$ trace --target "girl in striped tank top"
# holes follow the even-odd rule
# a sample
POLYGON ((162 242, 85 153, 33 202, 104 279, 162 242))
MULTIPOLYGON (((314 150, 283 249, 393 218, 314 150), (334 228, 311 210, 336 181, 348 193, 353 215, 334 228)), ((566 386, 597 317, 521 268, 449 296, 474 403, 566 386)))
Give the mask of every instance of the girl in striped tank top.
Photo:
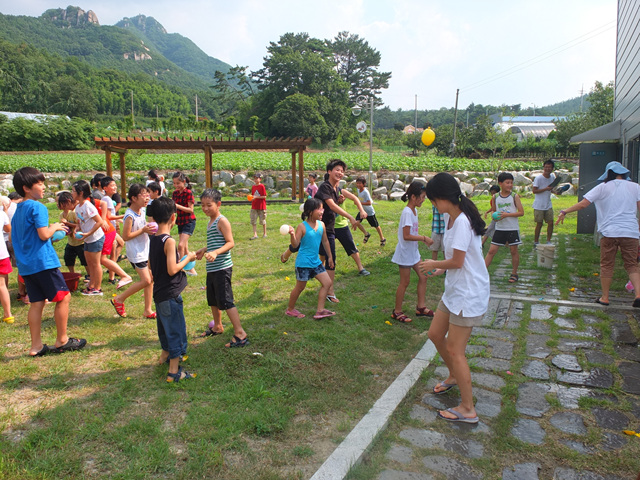
POLYGON ((321 220, 324 211, 321 201, 315 198, 311 198, 305 201, 302 217, 303 223, 299 224, 295 230, 289 226, 289 232, 291 239, 291 245, 294 249, 299 247, 298 253, 295 264, 297 283, 291 292, 286 315, 302 319, 306 316, 295 308, 297 300, 306 286, 307 282, 315 277, 322 284, 319 293, 317 310, 314 319, 320 319, 335 315, 335 313, 324 308, 327 294, 332 282, 319 257, 319 248, 321 241, 327 254, 330 268, 334 265, 324 224, 321 220))
POLYGON ((231 283, 233 263, 231 257, 230 250, 234 247, 234 243, 230 221, 220 213, 221 195, 219 191, 212 189, 206 189, 201 196, 201 206, 203 211, 209 218, 207 229, 207 246, 196 252, 196 259, 205 258, 207 275, 206 286, 208 304, 211 308, 213 317, 207 329, 201 336, 204 337, 222 334, 224 330, 222 323, 222 311, 226 311, 234 330, 233 339, 224 346, 229 348, 246 346, 249 342, 248 337, 241 324, 238 311, 234 301, 231 283))

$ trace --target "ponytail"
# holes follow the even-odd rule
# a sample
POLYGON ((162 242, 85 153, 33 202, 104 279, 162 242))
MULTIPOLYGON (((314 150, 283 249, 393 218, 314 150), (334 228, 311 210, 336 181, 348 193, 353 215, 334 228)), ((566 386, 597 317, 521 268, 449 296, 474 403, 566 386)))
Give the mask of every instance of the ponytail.
POLYGON ((409 186, 406 191, 402 196, 401 199, 403 202, 407 202, 411 197, 419 197, 424 190, 425 190, 425 186, 420 182, 414 181, 409 186))
POLYGON ((316 210, 322 206, 322 202, 318 199, 314 198, 310 198, 305 201, 303 208, 303 212, 301 216, 303 221, 307 220, 310 216, 312 212, 316 210))

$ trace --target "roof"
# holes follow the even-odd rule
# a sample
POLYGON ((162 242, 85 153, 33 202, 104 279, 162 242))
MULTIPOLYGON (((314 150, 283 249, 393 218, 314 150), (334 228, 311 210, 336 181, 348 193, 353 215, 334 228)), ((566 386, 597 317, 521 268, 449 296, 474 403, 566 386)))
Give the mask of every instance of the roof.
POLYGON ((551 132, 556 129, 556 125, 553 123, 540 123, 538 124, 527 124, 507 125, 507 129, 512 133, 519 133, 523 135, 523 137, 532 136, 538 138, 547 138, 551 132))
POLYGON ((283 138, 257 139, 245 138, 225 139, 208 138, 202 139, 170 137, 94 137, 96 146, 103 149, 157 149, 161 150, 168 149, 180 150, 209 148, 213 150, 289 150, 293 149, 296 151, 300 148, 304 149, 311 144, 312 138, 297 137, 293 138, 283 138))
POLYGON ((24 118, 28 120, 33 120, 39 122, 41 122, 47 119, 56 118, 65 118, 69 120, 71 119, 67 116, 51 115, 44 114, 30 113, 8 112, 4 111, 0 111, 0 115, 6 116, 9 120, 9 121, 13 120, 17 118, 24 118))
POLYGON ((575 144, 584 143, 602 143, 607 142, 618 143, 621 137, 621 120, 617 120, 588 131, 571 137, 570 142, 575 144))
POLYGON ((490 115, 490 118, 494 124, 497 123, 553 123, 568 118, 565 116, 502 116, 498 114, 490 115))

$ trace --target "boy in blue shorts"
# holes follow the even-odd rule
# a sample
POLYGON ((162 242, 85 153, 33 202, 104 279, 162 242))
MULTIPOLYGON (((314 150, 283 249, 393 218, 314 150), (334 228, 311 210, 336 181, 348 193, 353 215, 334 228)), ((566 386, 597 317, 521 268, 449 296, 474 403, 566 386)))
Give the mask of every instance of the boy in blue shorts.
POLYGON ((85 348, 86 339, 71 338, 67 336, 67 326, 70 298, 70 292, 59 269, 60 262, 50 240, 56 231, 66 231, 66 227, 60 223, 49 224, 49 214, 47 209, 40 201, 43 197, 45 189, 45 176, 34 167, 25 167, 15 172, 13 180, 14 188, 24 199, 18 206, 11 222, 17 266, 24 280, 31 304, 28 313, 28 321, 31 338, 30 356, 40 356, 50 353, 60 353, 85 348), (46 300, 56 303, 54 312, 57 334, 54 346, 50 347, 42 343, 41 334, 42 315, 46 300))
POLYGON ((153 277, 153 297, 156 307, 158 335, 162 350, 160 358, 160 365, 169 361, 169 368, 166 381, 170 383, 193 378, 197 375, 185 371, 179 364, 181 357, 185 355, 187 346, 186 327, 181 293, 187 285, 186 273, 182 270, 188 263, 196 259, 196 252, 188 252, 184 259, 179 261, 176 243, 170 234, 171 229, 175 223, 177 209, 174 201, 166 197, 158 197, 148 208, 148 212, 158 224, 158 229, 155 235, 150 236, 149 255, 149 264, 153 277))
POLYGON ((230 251, 234 246, 231 225, 227 218, 220 213, 221 195, 219 191, 212 189, 206 189, 201 196, 201 204, 203 212, 210 218, 207 227, 207 246, 197 251, 197 258, 201 259, 204 255, 207 261, 206 265, 207 277, 206 282, 207 300, 212 312, 214 325, 209 327, 201 336, 203 337, 222 334, 224 330, 222 323, 222 311, 226 311, 234 330, 233 340, 224 346, 229 348, 246 346, 249 342, 248 337, 241 324, 237 307, 235 306, 231 283, 233 263, 231 257, 230 251))

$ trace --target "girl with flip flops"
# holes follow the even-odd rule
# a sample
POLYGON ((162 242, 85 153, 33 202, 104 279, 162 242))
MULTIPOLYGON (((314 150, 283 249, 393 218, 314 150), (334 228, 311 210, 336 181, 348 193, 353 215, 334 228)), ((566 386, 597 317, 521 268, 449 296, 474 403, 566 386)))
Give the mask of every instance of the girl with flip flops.
POLYGON ((331 284, 331 280, 318 256, 319 248, 321 241, 328 256, 329 267, 333 268, 333 260, 324 224, 321 220, 324 211, 321 200, 310 198, 304 204, 302 216, 303 221, 295 230, 290 225, 289 230, 291 245, 294 249, 299 246, 295 264, 296 276, 296 284, 290 295, 286 315, 297 318, 305 318, 303 314, 295 308, 297 300, 304 289, 308 281, 316 277, 321 284, 318 299, 317 311, 313 318, 320 319, 335 315, 335 312, 325 309, 326 296, 331 284))
POLYGON ((420 270, 427 276, 440 275, 446 272, 444 291, 427 334, 449 370, 449 376, 433 388, 434 394, 443 394, 457 385, 460 391, 461 405, 438 412, 439 417, 451 422, 478 423, 478 418, 473 401, 471 376, 465 352, 473 327, 481 325, 482 319, 488 308, 490 293, 489 275, 484 261, 482 249, 482 236, 485 231, 485 224, 475 204, 463 195, 455 178, 447 173, 440 173, 427 183, 426 195, 439 212, 444 214, 445 232, 443 237, 445 260, 426 260, 420 263, 420 270))

